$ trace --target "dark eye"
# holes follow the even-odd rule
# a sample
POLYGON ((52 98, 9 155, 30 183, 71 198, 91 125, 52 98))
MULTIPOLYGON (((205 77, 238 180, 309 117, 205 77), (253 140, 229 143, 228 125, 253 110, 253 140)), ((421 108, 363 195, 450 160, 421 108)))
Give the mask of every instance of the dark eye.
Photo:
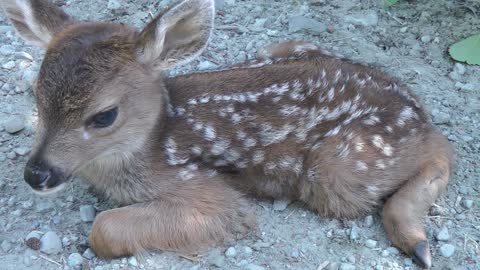
POLYGON ((107 111, 96 114, 92 119, 92 123, 93 127, 98 128, 104 128, 109 126, 113 124, 118 114, 118 108, 116 107, 107 111))

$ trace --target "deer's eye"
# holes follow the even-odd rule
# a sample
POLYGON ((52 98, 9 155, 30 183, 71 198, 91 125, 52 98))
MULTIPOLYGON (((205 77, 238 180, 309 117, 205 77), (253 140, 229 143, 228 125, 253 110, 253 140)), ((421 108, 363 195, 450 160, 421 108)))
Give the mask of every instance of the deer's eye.
POLYGON ((118 114, 118 106, 114 108, 97 114, 93 116, 91 123, 92 126, 96 128, 105 128, 112 125, 116 119, 118 114))

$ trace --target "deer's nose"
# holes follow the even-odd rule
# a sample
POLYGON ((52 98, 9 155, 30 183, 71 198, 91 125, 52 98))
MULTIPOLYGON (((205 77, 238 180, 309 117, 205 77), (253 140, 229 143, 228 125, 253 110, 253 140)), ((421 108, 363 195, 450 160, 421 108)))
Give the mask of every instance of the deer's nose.
POLYGON ((25 181, 35 190, 40 190, 47 189, 53 187, 57 185, 58 181, 54 175, 53 169, 43 163, 39 162, 35 162, 29 161, 25 167, 24 176, 25 181))

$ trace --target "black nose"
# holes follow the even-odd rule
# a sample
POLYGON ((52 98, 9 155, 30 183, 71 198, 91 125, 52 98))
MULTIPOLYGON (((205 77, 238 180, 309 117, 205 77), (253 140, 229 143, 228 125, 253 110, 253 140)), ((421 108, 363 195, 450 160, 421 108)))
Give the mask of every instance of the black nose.
POLYGON ((24 176, 25 181, 33 188, 39 190, 56 186, 57 179, 55 179, 53 171, 49 166, 44 163, 40 162, 35 162, 29 161, 25 167, 24 176))

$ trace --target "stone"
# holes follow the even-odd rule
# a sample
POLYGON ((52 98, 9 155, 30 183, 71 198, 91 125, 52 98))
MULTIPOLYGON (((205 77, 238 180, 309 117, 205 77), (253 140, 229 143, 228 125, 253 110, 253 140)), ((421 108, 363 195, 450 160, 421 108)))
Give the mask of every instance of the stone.
POLYGON ((342 263, 339 268, 341 270, 354 270, 357 268, 354 265, 346 263, 342 263))
POLYGON ((223 9, 225 2, 225 0, 215 0, 215 7, 218 11, 219 10, 223 9))
POLYGON ((440 255, 447 258, 452 256, 454 254, 455 250, 455 246, 454 246, 450 244, 443 244, 440 248, 440 255))
POLYGON ((219 66, 209 61, 203 61, 199 63, 198 68, 200 70, 209 70, 214 69, 218 67, 219 66))
POLYGON ((377 244, 377 241, 370 239, 369 239, 365 242, 365 246, 372 249, 375 248, 376 248, 377 244))
POLYGON ((83 261, 83 257, 78 253, 73 253, 71 254, 70 254, 67 261, 69 266, 75 269, 81 269, 83 261))
POLYGON ((14 68, 15 67, 15 63, 12 59, 12 61, 10 61, 2 65, 2 68, 5 69, 10 70, 14 68))
POLYGON ((54 204, 50 201, 43 201, 45 202, 41 202, 37 204, 36 205, 36 212, 41 213, 43 213, 42 214, 47 212, 54 208, 54 204))
POLYGON ((134 267, 137 267, 138 266, 138 262, 136 258, 133 256, 128 259, 128 264, 134 267))
POLYGON ((456 82, 455 85, 456 88, 466 91, 474 91, 476 87, 475 86, 473 83, 465 83, 465 84, 460 82, 456 82))
POLYGON ((374 221, 373 222, 373 218, 370 214, 369 216, 366 216, 364 222, 365 227, 370 227, 372 226, 374 221))
POLYGON ((459 63, 455 63, 453 68, 454 72, 455 72, 460 75, 464 75, 466 71, 465 66, 463 64, 459 63))
POLYGON ((8 55, 14 54, 16 50, 14 46, 8 45, 3 45, 1 46, 0 47, 0 54, 7 56, 8 55))
POLYGON ((410 258, 406 258, 404 261, 404 265, 407 266, 412 266, 413 264, 413 260, 410 258))
POLYGON ((12 247, 12 245, 8 240, 4 240, 4 242, 3 240, 1 244, 0 244, 2 251, 6 253, 9 252, 12 247))
POLYGON ((41 251, 47 254, 57 254, 61 252, 63 248, 61 240, 58 235, 54 232, 53 231, 49 231, 42 236, 40 240, 40 251, 41 251))
POLYGON ((450 122, 450 115, 444 112, 442 112, 437 109, 433 109, 432 111, 432 115, 433 121, 435 124, 449 124, 450 122))
POLYGON ((291 16, 289 19, 289 32, 293 33, 296 32, 303 31, 307 31, 311 33, 312 34, 319 34, 326 31, 327 27, 326 25, 316 20, 298 15, 296 16, 291 16))
POLYGON ((109 0, 107 4, 107 8, 111 10, 119 9, 121 6, 120 2, 117 0, 109 0))
POLYGON ((91 205, 83 205, 81 206, 80 207, 80 217, 83 222, 93 222, 95 218, 96 211, 94 207, 91 205))
POLYGON ((12 159, 12 160, 16 158, 16 153, 14 151, 10 151, 12 152, 7 153, 7 157, 8 159, 12 159))
POLYGON ((24 156, 28 154, 30 151, 31 150, 26 147, 17 147, 19 148, 15 148, 14 151, 14 152, 20 156, 24 156))
POLYGON ((291 201, 288 199, 277 199, 273 201, 273 210, 276 211, 284 211, 290 203, 291 201))
POLYGON ((440 241, 446 241, 450 239, 449 231, 448 231, 447 227, 442 227, 437 233, 435 236, 436 239, 440 241))
POLYGON ((265 270, 265 268, 261 266, 251 263, 249 265, 248 263, 245 267, 246 270, 265 270))
POLYGON ((473 207, 473 200, 464 200, 463 199, 462 204, 465 208, 469 209, 473 207))
POLYGON ((354 223, 351 228, 350 233, 350 240, 356 240, 360 238, 359 231, 359 227, 354 223))
POLYGON ((429 43, 431 41, 431 37, 428 35, 423 36, 421 37, 421 41, 424 43, 429 43))
POLYGON ((219 250, 213 250, 209 256, 208 260, 210 264, 218 268, 223 268, 225 264, 225 257, 223 256, 222 255, 219 250))
POLYGON ((93 259, 96 256, 92 249, 88 248, 87 248, 83 254, 81 255, 85 258, 89 260, 93 259))
POLYGON ((345 16, 345 22, 351 24, 358 26, 376 26, 378 23, 378 16, 376 12, 372 10, 370 11, 363 12, 359 12, 349 15, 345 16))
POLYGON ((226 257, 231 258, 235 257, 237 253, 236 249, 234 247, 230 247, 226 250, 225 255, 226 257))
POLYGON ((388 254, 395 255, 399 255, 400 253, 398 249, 394 247, 388 247, 386 250, 390 253, 388 254))
POLYGON ((17 116, 13 116, 5 122, 4 127, 7 132, 11 134, 15 134, 23 130, 25 127, 24 119, 21 117, 17 116))
POLYGON ((251 248, 247 246, 245 247, 244 248, 244 253, 248 255, 251 255, 253 252, 252 248, 251 248))

